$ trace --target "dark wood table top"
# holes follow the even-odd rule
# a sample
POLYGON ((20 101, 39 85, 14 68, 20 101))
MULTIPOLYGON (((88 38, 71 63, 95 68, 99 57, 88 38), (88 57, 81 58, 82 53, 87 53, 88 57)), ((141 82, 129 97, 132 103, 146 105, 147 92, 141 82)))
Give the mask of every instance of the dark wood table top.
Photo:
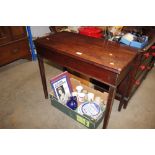
MULTIPOLYGON (((43 63, 45 58, 60 65, 71 69, 75 71, 90 77, 106 84, 109 85, 109 93, 105 112, 105 116, 103 126, 103 128, 107 128, 108 123, 117 87, 123 79, 125 79, 132 68, 132 64, 135 59, 137 54, 137 50, 132 48, 122 46, 122 45, 102 39, 93 38, 86 36, 78 34, 67 32, 62 32, 51 35, 45 37, 39 38, 35 40, 35 45, 37 52, 38 56, 38 60, 40 71, 44 92, 46 98, 48 98, 48 94, 46 80, 45 72, 43 63)), ((124 94, 123 94, 121 102, 124 103, 124 94)), ((127 80, 128 85, 129 80, 127 80)))
POLYGON ((132 48, 128 48, 124 46, 114 42, 109 41, 102 39, 93 38, 86 36, 74 33, 68 32, 62 32, 40 38, 35 41, 35 44, 37 44, 37 46, 43 46, 47 48, 48 49, 52 49, 62 53, 69 56, 79 58, 79 59, 93 64, 94 65, 99 66, 106 69, 114 72, 120 74, 121 71, 133 60, 137 53, 137 50, 132 48))

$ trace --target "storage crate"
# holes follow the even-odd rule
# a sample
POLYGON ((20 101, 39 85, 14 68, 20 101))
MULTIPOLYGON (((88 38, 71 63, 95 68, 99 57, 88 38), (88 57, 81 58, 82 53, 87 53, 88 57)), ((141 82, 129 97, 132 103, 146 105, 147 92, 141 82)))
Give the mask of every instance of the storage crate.
POLYGON ((120 43, 126 44, 126 45, 130 46, 131 41, 128 40, 122 37, 120 41, 120 43))
POLYGON ((148 42, 148 38, 149 37, 145 36, 145 41, 142 43, 136 41, 132 41, 130 44, 131 47, 140 48, 140 49, 144 48, 144 47, 148 42))
POLYGON ((137 48, 142 49, 148 42, 148 38, 149 37, 145 36, 145 41, 142 43, 135 41, 130 41, 122 37, 120 41, 120 43, 126 44, 126 45, 137 48))
MULTIPOLYGON (((77 111, 78 110, 73 110, 68 107, 65 105, 59 102, 55 96, 54 97, 53 92, 52 92, 48 95, 50 96, 51 104, 58 109, 64 113, 69 116, 73 119, 82 124, 88 128, 93 129, 97 128, 102 121, 104 117, 105 109, 105 107, 103 111, 97 119, 95 120, 91 118, 87 117, 84 115, 79 114, 77 111)), ((93 92, 94 94, 99 96, 103 98, 105 105, 108 97, 108 93, 102 93, 87 86, 81 84, 84 88, 85 89, 89 90, 89 92, 93 92)), ((71 82, 73 87, 73 91, 74 90, 76 86, 80 84, 80 81, 76 80, 72 78, 71 77, 71 82)))

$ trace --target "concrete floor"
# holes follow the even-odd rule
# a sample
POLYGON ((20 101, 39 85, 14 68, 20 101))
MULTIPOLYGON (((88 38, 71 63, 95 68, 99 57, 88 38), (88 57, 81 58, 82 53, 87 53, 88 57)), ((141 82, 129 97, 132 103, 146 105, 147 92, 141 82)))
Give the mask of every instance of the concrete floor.
MULTIPOLYGON (((37 62, 32 62, 24 60, 20 60, 0 68, 0 128, 54 128, 56 129, 63 128, 80 129, 85 127, 67 116, 52 106, 51 105, 49 100, 45 100, 42 88, 38 66, 37 62)), ((115 100, 110 119, 109 123, 108 128, 143 128, 155 128, 155 66, 149 73, 146 78, 143 82, 130 101, 127 109, 120 112, 117 111, 119 101, 115 100)), ((46 63, 45 66, 47 78, 47 82, 52 77, 62 72, 61 70, 46 63)), ((51 89, 48 82, 48 89, 51 89)), ((99 127, 100 129, 102 126, 102 122, 99 127)))

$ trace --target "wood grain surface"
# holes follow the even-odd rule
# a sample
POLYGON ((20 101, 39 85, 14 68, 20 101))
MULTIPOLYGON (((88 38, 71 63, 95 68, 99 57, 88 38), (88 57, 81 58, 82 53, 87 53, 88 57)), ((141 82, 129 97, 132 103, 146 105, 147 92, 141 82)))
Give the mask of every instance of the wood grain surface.
POLYGON ((47 36, 46 37, 40 38, 35 41, 36 46, 41 46, 46 47, 46 48, 51 50, 52 49, 62 53, 71 57, 75 57, 81 61, 85 61, 101 67, 119 74, 122 70, 124 70, 127 65, 133 60, 137 53, 137 49, 129 48, 114 42, 109 41, 102 39, 93 38, 86 36, 74 33, 68 32, 62 32, 47 36))

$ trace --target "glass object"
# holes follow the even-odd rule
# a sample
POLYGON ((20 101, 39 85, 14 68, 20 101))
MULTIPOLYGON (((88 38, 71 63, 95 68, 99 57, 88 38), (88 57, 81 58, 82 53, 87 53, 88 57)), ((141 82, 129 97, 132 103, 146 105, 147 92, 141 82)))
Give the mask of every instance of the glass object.
POLYGON ((77 101, 77 97, 75 96, 71 96, 69 100, 68 100, 66 105, 73 110, 75 110, 76 109, 78 105, 77 101))

